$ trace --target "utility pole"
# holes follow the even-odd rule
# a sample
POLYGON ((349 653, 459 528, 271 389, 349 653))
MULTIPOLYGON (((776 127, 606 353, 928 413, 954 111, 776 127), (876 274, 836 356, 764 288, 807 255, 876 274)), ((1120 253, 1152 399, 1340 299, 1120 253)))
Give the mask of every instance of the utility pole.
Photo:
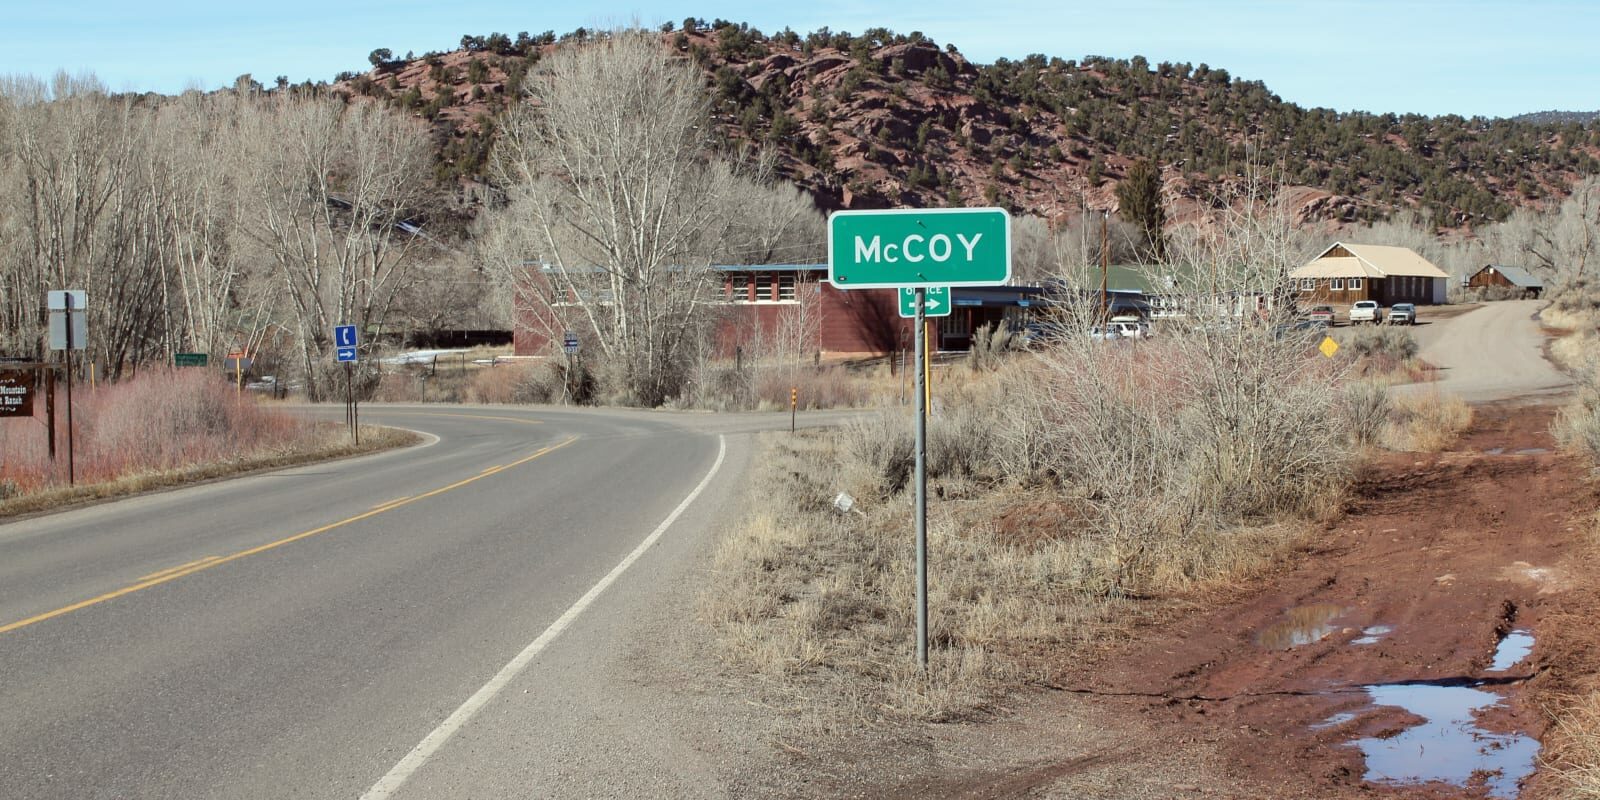
POLYGON ((1109 310, 1108 287, 1109 256, 1108 233, 1109 209, 1103 209, 1102 216, 1101 257, 1102 272, 1101 295, 1101 322, 1103 326, 1110 317, 1109 310))

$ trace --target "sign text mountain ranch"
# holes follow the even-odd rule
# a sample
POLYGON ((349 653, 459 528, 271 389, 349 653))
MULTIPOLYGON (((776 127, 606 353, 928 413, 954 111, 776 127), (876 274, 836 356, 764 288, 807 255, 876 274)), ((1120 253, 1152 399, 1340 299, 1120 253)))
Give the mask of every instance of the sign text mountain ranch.
POLYGON ((835 212, 829 219, 829 280, 840 289, 994 285, 1006 283, 1011 274, 1010 216, 1003 208, 971 209, 907 209, 835 212))

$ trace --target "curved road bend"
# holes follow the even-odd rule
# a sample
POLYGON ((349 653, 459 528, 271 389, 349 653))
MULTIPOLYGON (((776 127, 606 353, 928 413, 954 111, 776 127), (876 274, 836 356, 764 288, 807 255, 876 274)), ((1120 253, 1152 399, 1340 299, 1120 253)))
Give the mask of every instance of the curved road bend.
POLYGON ((1571 387, 1571 381, 1543 356, 1545 338, 1535 317, 1544 302, 1536 300, 1491 302, 1460 316, 1419 325, 1414 332, 1420 347, 1419 357, 1441 369, 1441 380, 1434 382, 1393 387, 1400 391, 1449 391, 1469 402, 1483 402, 1521 396, 1559 393, 1571 387))
MULTIPOLYGON (((431 433, 425 446, 139 497, 0 526, 0 798, 360 797, 375 785, 559 619, 675 512, 682 516, 588 609, 503 687, 506 694, 607 693, 582 679, 595 670, 579 646, 651 602, 649 593, 680 582, 744 462, 739 439, 688 430, 684 416, 485 407, 365 407, 363 419, 431 433), (725 440, 731 449, 715 480, 707 481, 725 440), (696 502, 685 501, 703 482, 708 488, 696 502)), ((441 742, 399 788, 416 796, 464 796, 469 790, 429 784, 430 776, 477 773, 474 754, 452 739, 441 742)), ((640 759, 637 789, 668 794, 676 771, 693 787, 703 774, 692 752, 640 759)), ((566 763, 500 788, 516 794, 549 795, 574 767, 566 763)), ((521 729, 516 764, 527 773, 550 744, 521 729)), ((788 424, 768 416, 705 421, 730 432, 788 424)), ((591 764, 593 786, 628 787, 619 772, 591 764)), ((491 695, 480 716, 503 721, 505 696, 491 695)), ((613 747, 631 746, 624 719, 613 747)))

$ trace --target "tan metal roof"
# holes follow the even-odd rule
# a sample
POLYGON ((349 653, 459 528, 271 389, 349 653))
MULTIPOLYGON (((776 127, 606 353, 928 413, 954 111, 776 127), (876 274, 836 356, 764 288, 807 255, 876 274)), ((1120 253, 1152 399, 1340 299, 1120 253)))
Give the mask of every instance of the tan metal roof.
POLYGON ((1395 246, 1356 244, 1336 242, 1324 251, 1323 255, 1291 273, 1292 278, 1371 277, 1408 276, 1449 279, 1448 274, 1408 248, 1395 246), (1334 256, 1328 254, 1341 248, 1348 256, 1334 256))
POLYGON ((1326 257, 1315 260, 1291 273, 1290 278, 1312 278, 1316 279, 1362 277, 1381 278, 1384 274, 1354 257, 1326 257))

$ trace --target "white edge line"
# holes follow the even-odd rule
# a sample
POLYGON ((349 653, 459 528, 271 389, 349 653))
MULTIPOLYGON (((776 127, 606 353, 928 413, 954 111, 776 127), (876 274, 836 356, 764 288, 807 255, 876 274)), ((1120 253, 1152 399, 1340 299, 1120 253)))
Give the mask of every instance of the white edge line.
POLYGON ((673 511, 632 551, 615 566, 533 641, 423 739, 403 758, 361 796, 361 800, 386 800, 397 790, 478 712, 526 668, 539 653, 558 637, 613 583, 656 542, 707 487, 722 465, 726 451, 725 436, 718 434, 719 447, 717 457, 707 474, 673 511))

